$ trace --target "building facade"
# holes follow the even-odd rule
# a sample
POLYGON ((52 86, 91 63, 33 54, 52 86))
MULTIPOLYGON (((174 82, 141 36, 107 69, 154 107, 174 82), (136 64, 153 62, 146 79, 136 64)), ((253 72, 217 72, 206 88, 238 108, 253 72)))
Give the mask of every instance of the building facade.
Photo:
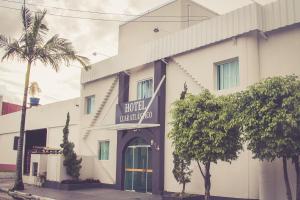
MULTIPOLYGON (((170 113, 172 103, 178 99, 185 83, 187 83, 189 92, 195 94, 206 88, 217 95, 224 95, 240 91, 255 83, 268 77, 292 74, 300 75, 300 56, 300 2, 296 0, 279 0, 267 5, 251 4, 226 14, 220 15, 189 0, 175 0, 167 3, 121 25, 119 29, 119 52, 116 56, 94 64, 90 71, 82 71, 81 82, 81 95, 79 100, 77 145, 79 154, 90 159, 89 177, 97 179, 106 184, 113 185, 116 189, 159 194, 166 192, 179 192, 181 188, 174 178, 172 172, 173 167, 172 142, 168 137, 172 120, 170 113), (179 16, 179 20, 167 20, 162 16, 179 16), (156 16, 154 21, 151 16, 156 16)), ((285 192, 280 160, 269 163, 255 160, 245 146, 238 159, 230 164, 221 161, 211 166, 212 184, 211 194, 215 196, 245 199, 279 200, 284 198, 285 192)), ((187 184, 186 193, 204 194, 204 184, 196 162, 191 164, 193 172, 191 183, 187 184)), ((290 179, 294 181, 294 173, 290 164, 290 179)))

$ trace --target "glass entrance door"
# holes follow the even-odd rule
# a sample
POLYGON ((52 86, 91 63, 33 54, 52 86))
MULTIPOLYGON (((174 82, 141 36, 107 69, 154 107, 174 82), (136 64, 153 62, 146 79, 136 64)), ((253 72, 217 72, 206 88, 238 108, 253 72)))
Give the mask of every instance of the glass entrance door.
POLYGON ((124 185, 125 190, 139 192, 144 192, 144 193, 148 192, 152 193, 152 167, 151 163, 152 159, 152 154, 150 146, 146 145, 134 145, 132 146, 128 146, 125 155, 125 178, 124 185))

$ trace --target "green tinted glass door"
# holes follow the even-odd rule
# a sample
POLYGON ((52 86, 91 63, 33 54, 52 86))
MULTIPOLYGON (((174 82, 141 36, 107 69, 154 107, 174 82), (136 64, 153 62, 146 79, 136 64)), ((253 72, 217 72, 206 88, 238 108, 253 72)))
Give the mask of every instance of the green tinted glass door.
POLYGON ((136 147, 134 150, 134 167, 135 167, 134 185, 133 187, 135 192, 147 192, 146 189, 147 183, 146 179, 147 161, 147 153, 148 148, 146 147, 136 147))
POLYGON ((133 189, 133 175, 134 175, 131 169, 135 168, 133 166, 133 155, 134 148, 127 148, 125 155, 125 174, 124 189, 127 190, 132 191, 133 189))
POLYGON ((140 146, 136 145, 138 146, 129 146, 126 151, 125 158, 125 182, 124 180, 125 190, 127 190, 139 192, 152 192, 152 172, 151 163, 149 166, 149 157, 150 159, 151 161, 151 155, 148 154, 152 152, 151 151, 150 147, 146 146, 140 146))

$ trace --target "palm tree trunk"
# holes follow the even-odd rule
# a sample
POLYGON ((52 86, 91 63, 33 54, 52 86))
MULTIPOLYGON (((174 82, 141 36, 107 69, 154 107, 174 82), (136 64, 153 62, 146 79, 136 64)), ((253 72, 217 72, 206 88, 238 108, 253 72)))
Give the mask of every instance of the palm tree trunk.
POLYGON ((296 200, 300 200, 300 173, 299 162, 299 158, 300 157, 297 156, 293 157, 293 160, 296 173, 296 200))
POLYGON ((283 157, 283 163, 284 179, 286 188, 286 192, 287 198, 288 200, 292 200, 291 188, 290 186, 288 174, 287 167, 287 158, 285 157, 283 157))
POLYGON ((209 162, 205 164, 205 181, 204 179, 205 183, 205 200, 209 200, 210 198, 210 191, 211 185, 210 176, 211 178, 210 171, 210 162, 209 162))
POLYGON ((26 116, 27 100, 29 83, 31 66, 31 62, 29 61, 28 60, 26 75, 25 79, 25 83, 22 108, 21 118, 20 131, 20 135, 18 145, 17 157, 16 164, 16 172, 15 183, 13 189, 14 190, 24 190, 24 186, 22 177, 23 151, 23 147, 25 131, 25 122, 26 116))

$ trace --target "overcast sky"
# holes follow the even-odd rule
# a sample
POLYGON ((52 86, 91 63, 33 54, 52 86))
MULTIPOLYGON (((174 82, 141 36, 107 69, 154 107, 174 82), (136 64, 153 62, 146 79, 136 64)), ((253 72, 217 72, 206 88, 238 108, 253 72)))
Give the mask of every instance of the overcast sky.
MULTIPOLYGON (((51 15, 47 15, 46 20, 51 31, 50 35, 57 33, 62 37, 69 39, 73 44, 80 54, 89 57, 93 63, 104 59, 110 56, 117 54, 118 42, 118 30, 119 22, 107 22, 96 20, 65 18, 51 15)), ((120 16, 103 15, 87 13, 81 13, 55 9, 52 7, 61 7, 70 9, 96 11, 108 13, 118 13, 139 14, 170 0, 66 0, 53 0, 49 1, 39 0, 26 0, 30 4, 38 4, 47 9, 49 13, 53 13, 59 15, 66 15, 79 16, 83 18, 106 18, 124 20, 128 20, 128 17, 120 16)), ((45 104, 80 96, 80 69, 76 63, 68 68, 62 67, 59 73, 55 73, 53 69, 38 65, 33 67, 30 81, 37 81, 42 89, 41 98, 41 103, 45 104)), ((12 62, 10 59, 9 61, 0 62, 0 95, 4 95, 4 100, 16 103, 21 103, 23 91, 25 68, 25 63, 12 62)), ((18 39, 21 28, 20 11, 9 9, 3 7, 20 8, 20 4, 21 0, 0 0, 0 33, 18 39)), ((194 0, 202 5, 222 14, 243 6, 250 4, 252 0, 194 0)), ((255 0, 261 4, 266 4, 275 0, 255 0)), ((29 8, 36 9, 34 5, 29 8)), ((3 54, 0 49, 0 56, 3 54)))

